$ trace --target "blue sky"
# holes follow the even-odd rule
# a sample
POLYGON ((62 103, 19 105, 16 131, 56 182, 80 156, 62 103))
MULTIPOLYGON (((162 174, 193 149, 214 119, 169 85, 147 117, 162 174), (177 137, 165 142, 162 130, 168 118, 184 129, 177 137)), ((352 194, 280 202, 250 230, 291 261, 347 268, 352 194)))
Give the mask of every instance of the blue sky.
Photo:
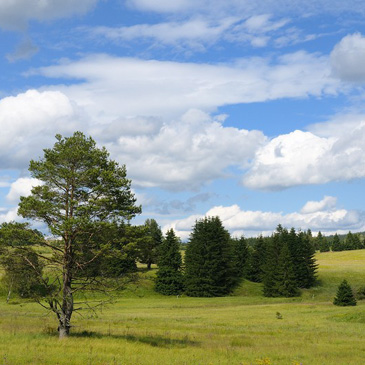
POLYGON ((285 226, 327 233, 365 231, 365 88, 365 4, 358 0, 284 1, 207 0, 77 0, 11 0, 0 3, 1 74, 0 82, 0 222, 20 219, 16 213, 19 196, 29 194, 31 187, 38 183, 29 176, 27 169, 30 160, 42 156, 42 149, 53 145, 57 133, 67 136, 78 130, 92 136, 100 146, 106 146, 112 157, 126 166, 143 213, 134 223, 141 223, 147 218, 155 218, 164 229, 173 227, 183 239, 187 238, 195 220, 206 215, 219 215, 227 229, 235 235, 253 236, 270 233, 280 223, 285 226))

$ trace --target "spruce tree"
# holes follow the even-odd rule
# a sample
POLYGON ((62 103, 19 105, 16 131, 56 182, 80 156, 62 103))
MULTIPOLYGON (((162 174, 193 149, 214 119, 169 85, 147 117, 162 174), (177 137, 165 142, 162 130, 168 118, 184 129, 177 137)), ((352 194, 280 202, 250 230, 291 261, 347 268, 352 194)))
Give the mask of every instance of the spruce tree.
POLYGON ((341 242, 337 233, 336 233, 333 238, 332 245, 332 251, 342 251, 343 249, 342 243, 341 242))
POLYGON ((256 282, 262 282, 264 273, 263 268, 265 262, 266 250, 267 245, 265 239, 261 236, 257 238, 252 250, 252 252, 249 256, 247 267, 248 272, 247 273, 247 279, 256 282))
POLYGON ((299 292, 297 284, 296 277, 293 265, 292 259, 287 243, 284 243, 283 247, 282 247, 278 262, 277 275, 277 281, 275 287, 275 296, 294 297, 299 295, 299 292))
POLYGON ((355 306, 356 304, 356 300, 353 293, 351 286, 348 284, 346 280, 343 280, 343 281, 338 288, 337 294, 335 298, 334 299, 333 304, 337 305, 338 306, 355 306))
POLYGON ((233 247, 233 256, 234 274, 238 282, 240 278, 247 276, 249 256, 249 250, 248 246, 244 237, 242 236, 241 238, 237 239, 232 239, 231 243, 233 247))
POLYGON ((159 249, 158 269, 156 277, 155 290, 160 293, 166 295, 177 295, 183 292, 182 260, 180 252, 179 241, 175 234, 173 229, 168 231, 159 249))
POLYGON ((186 249, 185 260, 185 286, 187 295, 197 297, 207 297, 222 296, 228 294, 231 290, 235 282, 233 269, 232 256, 232 248, 228 231, 224 229, 219 217, 207 217, 197 221, 190 236, 189 242, 186 249))
POLYGON ((269 297, 275 297, 280 295, 278 292, 278 287, 280 278, 279 267, 279 259, 281 251, 282 244, 280 234, 281 230, 272 235, 271 239, 267 241, 267 245, 265 259, 265 263, 263 266, 263 292, 264 296, 269 297))

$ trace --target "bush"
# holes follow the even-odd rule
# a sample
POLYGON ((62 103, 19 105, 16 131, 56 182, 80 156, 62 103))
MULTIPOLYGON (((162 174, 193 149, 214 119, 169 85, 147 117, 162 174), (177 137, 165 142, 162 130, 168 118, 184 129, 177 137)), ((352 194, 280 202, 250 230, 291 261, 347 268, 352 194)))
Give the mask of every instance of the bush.
POLYGON ((343 280, 343 281, 338 288, 337 294, 335 298, 334 299, 333 304, 340 306, 355 306, 356 304, 356 300, 353 293, 351 286, 348 284, 346 280, 343 280))

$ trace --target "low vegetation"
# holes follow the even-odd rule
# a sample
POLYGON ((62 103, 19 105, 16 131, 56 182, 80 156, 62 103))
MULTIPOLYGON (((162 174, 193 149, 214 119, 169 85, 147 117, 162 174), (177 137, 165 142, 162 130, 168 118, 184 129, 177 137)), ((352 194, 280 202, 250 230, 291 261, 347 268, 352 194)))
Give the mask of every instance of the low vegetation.
MULTIPOLYGON (((303 289, 301 297, 287 298, 266 298, 262 296, 262 284, 244 280, 230 296, 215 298, 194 298, 182 296, 162 296, 154 291, 154 277, 157 269, 140 273, 141 279, 138 284, 130 284, 124 291, 119 292, 114 303, 95 312, 89 312, 75 317, 73 329, 69 338, 59 342, 52 316, 44 313, 39 306, 24 299, 14 298, 6 305, 7 290, 3 289, 0 305, 0 357, 3 364, 217 364, 311 364, 362 364, 365 348, 365 302, 359 299, 356 307, 339 307, 332 304, 339 285, 345 278, 355 291, 363 286, 365 281, 365 250, 317 253, 319 285, 309 289, 303 289)), ((98 294, 89 294, 89 300, 97 299, 98 294)))

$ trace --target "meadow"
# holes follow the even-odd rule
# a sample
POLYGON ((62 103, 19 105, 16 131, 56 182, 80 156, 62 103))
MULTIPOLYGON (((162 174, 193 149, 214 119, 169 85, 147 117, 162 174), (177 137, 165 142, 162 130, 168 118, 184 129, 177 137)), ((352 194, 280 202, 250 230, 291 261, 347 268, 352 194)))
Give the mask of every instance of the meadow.
POLYGON ((14 298, 7 304, 4 292, 0 298, 0 364, 255 364, 321 365, 326 364, 365 364, 365 301, 358 301, 357 307, 337 307, 332 304, 338 286, 343 279, 347 279, 354 289, 365 285, 365 250, 321 253, 317 255, 320 285, 305 291, 297 298, 264 298, 261 294, 261 285, 244 281, 231 296, 219 298, 164 297, 153 292, 153 270, 143 274, 139 284, 130 287, 118 295, 114 303, 102 308, 96 313, 84 312, 82 317, 77 315, 73 318, 72 336, 59 341, 56 329, 57 323, 54 314, 48 313, 37 304, 14 298))

